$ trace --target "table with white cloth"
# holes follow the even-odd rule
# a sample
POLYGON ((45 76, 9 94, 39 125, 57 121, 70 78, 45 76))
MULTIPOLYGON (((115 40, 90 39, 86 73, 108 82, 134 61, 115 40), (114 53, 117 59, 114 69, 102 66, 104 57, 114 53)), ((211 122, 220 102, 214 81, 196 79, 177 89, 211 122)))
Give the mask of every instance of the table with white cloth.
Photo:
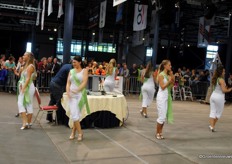
MULTIPOLYGON (((90 113, 88 114, 85 105, 81 112, 81 124, 83 128, 96 127, 104 128, 108 128, 120 126, 122 125, 127 115, 127 103, 125 98, 124 95, 120 94, 112 94, 100 95, 100 93, 95 94, 87 95, 88 103, 89 103, 90 113)), ((68 105, 68 99, 66 93, 64 93, 62 100, 62 105, 66 111, 66 115, 69 117, 70 113, 68 105)))

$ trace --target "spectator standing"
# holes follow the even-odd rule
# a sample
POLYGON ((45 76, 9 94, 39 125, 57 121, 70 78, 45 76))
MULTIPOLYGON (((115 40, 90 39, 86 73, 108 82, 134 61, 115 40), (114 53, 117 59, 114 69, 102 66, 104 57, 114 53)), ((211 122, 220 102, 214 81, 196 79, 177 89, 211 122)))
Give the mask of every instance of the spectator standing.
POLYGON ((136 84, 138 76, 138 72, 137 65, 135 64, 133 64, 131 69, 129 70, 130 76, 130 91, 135 94, 136 94, 137 88, 136 84))
POLYGON ((60 68, 60 64, 58 64, 58 62, 57 58, 54 58, 53 60, 51 72, 52 73, 52 77, 56 75, 60 68))
MULTIPOLYGON (((67 126, 68 126, 68 118, 65 113, 65 111, 62 106, 61 103, 61 99, 65 90, 67 79, 69 73, 72 68, 72 64, 64 64, 57 73, 52 79, 49 86, 50 92, 50 100, 49 105, 56 105, 58 108, 57 113, 56 111, 58 121, 57 119, 58 124, 63 124, 67 126)), ((47 114, 47 119, 49 122, 53 122, 52 112, 47 114)))
POLYGON ((7 84, 6 82, 7 86, 7 90, 10 94, 13 90, 13 86, 14 88, 13 84, 15 83, 14 72, 16 68, 15 63, 15 58, 12 56, 10 56, 8 61, 5 63, 5 67, 7 71, 7 84))

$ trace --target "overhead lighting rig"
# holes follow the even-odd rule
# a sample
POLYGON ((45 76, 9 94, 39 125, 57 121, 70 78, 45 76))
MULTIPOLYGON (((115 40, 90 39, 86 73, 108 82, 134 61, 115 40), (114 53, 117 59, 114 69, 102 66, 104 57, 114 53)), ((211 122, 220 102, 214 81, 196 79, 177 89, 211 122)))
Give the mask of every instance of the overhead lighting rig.
POLYGON ((41 10, 42 9, 38 10, 38 8, 30 7, 31 6, 26 7, 28 6, 23 6, 13 5, 0 3, 0 8, 5 9, 18 10, 32 12, 40 12, 41 10))

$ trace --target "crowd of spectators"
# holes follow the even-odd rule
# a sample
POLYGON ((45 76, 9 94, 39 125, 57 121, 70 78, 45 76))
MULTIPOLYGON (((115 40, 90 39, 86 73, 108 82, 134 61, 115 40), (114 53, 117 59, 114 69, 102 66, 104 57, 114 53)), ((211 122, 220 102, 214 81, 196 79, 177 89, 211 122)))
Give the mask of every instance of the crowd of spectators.
MULTIPOLYGON (((0 88, 8 92, 15 91, 16 85, 18 78, 14 75, 14 71, 19 72, 20 69, 24 64, 21 56, 19 58, 16 65, 15 61, 15 57, 11 56, 6 60, 6 56, 1 54, 0 61, 0 88)), ((57 58, 49 57, 43 57, 40 61, 36 61, 35 66, 36 64, 37 75, 36 86, 43 89, 44 91, 48 91, 49 87, 49 83, 52 77, 58 72, 62 65, 57 58)), ((139 91, 139 88, 141 86, 140 81, 141 77, 144 73, 145 65, 141 65, 133 64, 128 69, 127 63, 118 63, 117 66, 118 72, 118 76, 124 77, 124 89, 135 91, 139 91), (131 79, 135 79, 139 83, 139 87, 135 86, 131 80, 131 79)), ((182 68, 178 68, 175 74, 175 84, 180 86, 192 86, 196 85, 200 82, 210 82, 210 74, 208 70, 197 70, 193 69, 191 70, 188 68, 184 67, 182 68)), ((101 62, 98 62, 94 60, 89 61, 85 60, 84 63, 85 66, 88 70, 89 75, 97 75, 106 76, 106 68, 109 63, 105 61, 101 62)), ((228 80, 228 85, 232 86, 232 76, 231 74, 228 80)))

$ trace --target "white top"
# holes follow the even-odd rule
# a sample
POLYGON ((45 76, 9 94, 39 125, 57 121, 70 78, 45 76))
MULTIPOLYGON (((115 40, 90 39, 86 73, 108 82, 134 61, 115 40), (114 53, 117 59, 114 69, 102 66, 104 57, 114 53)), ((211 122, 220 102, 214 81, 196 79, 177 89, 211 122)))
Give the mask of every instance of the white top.
MULTIPOLYGON (((77 85, 74 78, 72 74, 70 74, 70 83, 71 81, 70 89, 71 93, 70 91, 71 95, 73 90, 75 93, 77 91, 79 86, 77 86, 77 85)), ((81 84, 83 80, 83 76, 84 70, 83 68, 81 71, 77 73, 76 71, 75 74, 76 78, 80 81, 81 84)), ((82 92, 78 93, 81 94, 81 93, 82 92)))
POLYGON ((115 72, 116 68, 114 66, 113 70, 112 75, 107 75, 105 79, 105 81, 114 81, 115 79, 115 74, 116 70, 115 72))
MULTIPOLYGON (((158 94, 167 95, 168 97, 168 88, 167 87, 163 90, 160 86, 159 84, 159 87, 158 94)), ((168 82, 166 78, 164 76, 163 78, 163 83, 166 84, 168 82)), ((163 75, 162 74, 162 76, 163 76, 163 75)))
POLYGON ((219 86, 219 81, 217 81, 215 88, 213 92, 216 93, 225 95, 225 94, 222 90, 220 84, 219 86))

